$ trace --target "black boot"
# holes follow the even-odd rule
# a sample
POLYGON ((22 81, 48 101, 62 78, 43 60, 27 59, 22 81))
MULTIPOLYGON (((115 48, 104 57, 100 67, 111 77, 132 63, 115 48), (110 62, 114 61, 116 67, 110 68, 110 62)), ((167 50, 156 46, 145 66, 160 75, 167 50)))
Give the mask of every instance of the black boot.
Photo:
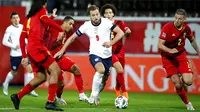
POLYGON ((19 99, 17 94, 12 94, 10 97, 13 103, 16 110, 20 109, 19 108, 20 103, 20 99, 19 99))
POLYGON ((45 108, 48 110, 63 111, 64 111, 64 110, 57 106, 56 105, 54 102, 47 102, 45 108))

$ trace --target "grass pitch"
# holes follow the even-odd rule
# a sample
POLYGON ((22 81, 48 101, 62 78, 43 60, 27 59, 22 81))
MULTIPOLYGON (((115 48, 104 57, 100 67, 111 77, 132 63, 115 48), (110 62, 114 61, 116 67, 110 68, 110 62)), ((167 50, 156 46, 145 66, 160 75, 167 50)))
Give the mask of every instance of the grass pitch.
MULTIPOLYGON (((150 93, 133 93, 129 92, 129 104, 128 108, 124 109, 119 109, 115 108, 114 102, 115 96, 115 92, 107 92, 103 91, 100 96, 100 106, 90 105, 85 102, 82 102, 78 101, 78 95, 77 91, 65 90, 62 96, 66 100, 68 104, 66 105, 58 105, 61 107, 67 112, 123 112, 175 112, 188 112, 184 103, 183 104, 181 100, 176 94, 172 94, 150 93)), ((19 88, 9 88, 9 96, 4 96, 2 92, 1 91, 0 98, 0 112, 12 112, 10 111, 19 112, 49 112, 44 107, 47 100, 47 90, 45 90, 37 89, 36 91, 39 95, 39 97, 34 97, 27 95, 21 100, 20 109, 21 110, 15 110, 12 103, 10 99, 10 95, 19 91, 21 89, 19 88)), ((188 95, 190 100, 195 108, 197 112, 200 111, 200 95, 188 95)), ((90 91, 85 91, 88 96, 90 95, 90 91)))

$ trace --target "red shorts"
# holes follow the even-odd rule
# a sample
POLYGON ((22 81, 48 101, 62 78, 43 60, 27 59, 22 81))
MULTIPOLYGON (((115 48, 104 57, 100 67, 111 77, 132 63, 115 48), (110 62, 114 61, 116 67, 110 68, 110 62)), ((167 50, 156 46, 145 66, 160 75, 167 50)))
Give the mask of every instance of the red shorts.
POLYGON ((71 71, 71 67, 75 64, 72 60, 70 60, 65 54, 62 58, 57 61, 58 64, 61 69, 61 70, 66 71, 71 72, 70 69, 71 71))
POLYGON ((55 61, 53 57, 51 56, 53 55, 50 55, 49 51, 44 49, 44 48, 42 49, 36 49, 28 52, 27 54, 31 64, 33 72, 37 72, 43 70, 48 69, 51 64, 55 61))
POLYGON ((173 57, 169 56, 162 56, 163 67, 164 67, 167 73, 167 77, 169 77, 175 74, 181 73, 179 74, 188 73, 192 73, 192 71, 190 65, 186 56, 186 53, 184 52, 178 55, 173 57))
POLYGON ((125 64, 125 58, 124 54, 113 54, 112 57, 112 66, 115 62, 119 61, 123 68, 124 68, 125 64))

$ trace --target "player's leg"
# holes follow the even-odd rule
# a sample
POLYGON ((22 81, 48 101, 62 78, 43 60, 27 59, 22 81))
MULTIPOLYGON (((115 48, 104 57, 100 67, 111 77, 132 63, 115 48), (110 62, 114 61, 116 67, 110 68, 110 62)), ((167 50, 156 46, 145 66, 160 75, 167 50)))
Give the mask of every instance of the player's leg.
MULTIPOLYGON (((182 60, 180 61, 179 70, 182 75, 182 83, 183 87, 186 87, 187 89, 187 86, 191 86, 193 82, 193 76, 191 68, 189 63, 187 59, 186 58, 186 57, 183 58, 183 57, 181 54, 182 58, 183 59, 186 59, 184 60, 182 60)), ((185 102, 187 109, 188 110, 195 110, 193 106, 192 107, 192 103, 188 101, 189 102, 185 102)), ((185 91, 186 90, 188 90, 184 88, 184 90, 186 94, 187 91, 185 91)))
MULTIPOLYGON (((33 74, 32 68, 30 64, 29 64, 25 67, 27 72, 26 73, 24 76, 24 86, 28 84, 34 77, 34 72, 33 74)), ((34 90, 29 93, 29 94, 35 97, 38 97, 38 95, 34 90)))
MULTIPOLYGON (((128 98, 128 93, 125 85, 124 72, 123 73, 122 75, 118 75, 120 76, 118 80, 121 80, 121 88, 123 96, 125 96, 128 100, 129 96, 128 98)), ((121 65, 124 71, 125 61, 125 58, 124 53, 120 54, 119 54, 118 58, 121 65)))
POLYGON ((2 86, 4 95, 8 95, 8 87, 10 82, 13 78, 16 74, 17 76, 18 69, 22 59, 22 57, 12 57, 11 55, 10 59, 11 65, 11 70, 7 75, 5 81, 4 81, 2 86))
POLYGON ((38 71, 36 74, 36 77, 29 82, 18 94, 13 94, 10 96, 15 108, 15 109, 19 109, 20 101, 23 96, 29 93, 36 88, 41 84, 46 81, 46 77, 47 77, 45 72, 44 70, 40 70, 42 71, 38 71))
POLYGON ((82 101, 88 100, 88 97, 84 94, 83 81, 82 77, 80 76, 82 76, 79 68, 75 63, 66 56, 64 56, 59 60, 57 62, 59 66, 62 70, 70 72, 74 74, 75 82, 79 92, 79 100, 82 101))
POLYGON ((92 90, 91 95, 88 101, 90 104, 96 103, 94 102, 97 97, 98 97, 100 89, 100 86, 102 82, 102 78, 104 74, 105 70, 104 66, 102 62, 102 59, 99 57, 95 55, 90 55, 90 63, 92 64, 96 71, 94 77, 93 76, 92 90))
POLYGON ((58 103, 62 105, 66 105, 67 103, 61 96, 63 92, 64 86, 65 86, 64 83, 63 71, 62 70, 58 78, 58 85, 56 93, 56 100, 58 103))

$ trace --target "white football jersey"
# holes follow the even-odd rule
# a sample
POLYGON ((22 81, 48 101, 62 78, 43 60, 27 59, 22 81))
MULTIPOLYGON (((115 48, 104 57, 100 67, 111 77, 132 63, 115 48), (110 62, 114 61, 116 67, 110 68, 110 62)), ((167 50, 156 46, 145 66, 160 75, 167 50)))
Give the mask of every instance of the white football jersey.
POLYGON ((103 47, 103 43, 109 41, 111 41, 111 33, 113 29, 114 29, 116 25, 110 20, 106 18, 101 18, 101 21, 99 25, 93 25, 91 21, 87 21, 82 25, 79 28, 76 32, 77 35, 80 36, 84 33, 85 34, 87 35, 90 41, 90 45, 89 50, 90 54, 93 54, 105 59, 106 58, 108 58, 112 56, 112 47, 106 48, 107 47, 103 47))
POLYGON ((22 54, 20 48, 16 48, 17 45, 19 45, 19 39, 22 31, 23 25, 21 24, 19 24, 19 27, 16 27, 12 25, 8 26, 4 35, 2 43, 4 44, 2 45, 4 45, 11 48, 10 55, 10 56, 14 56, 14 57, 18 56, 22 56, 22 54))

